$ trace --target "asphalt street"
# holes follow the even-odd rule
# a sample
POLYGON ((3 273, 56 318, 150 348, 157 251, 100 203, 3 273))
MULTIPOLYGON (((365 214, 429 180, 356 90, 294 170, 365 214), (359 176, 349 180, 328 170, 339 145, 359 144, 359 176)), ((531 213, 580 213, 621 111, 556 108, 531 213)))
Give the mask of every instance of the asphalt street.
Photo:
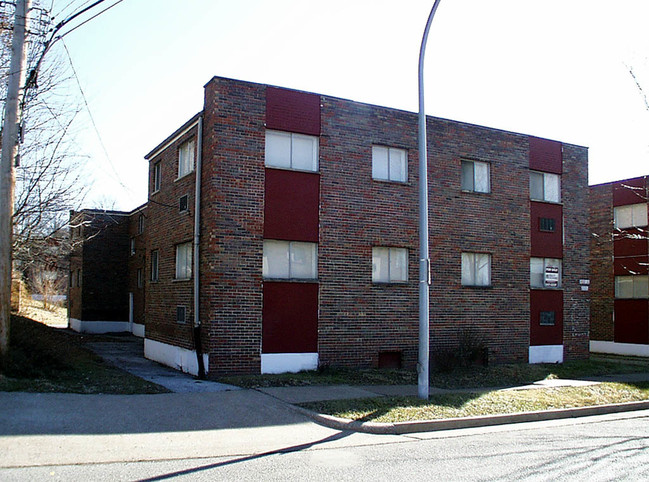
MULTIPOLYGON (((0 469, 0 479, 5 481, 46 480, 86 481, 141 480, 298 480, 302 481, 333 480, 411 481, 416 480, 490 480, 571 481, 648 480, 649 476, 649 411, 568 420, 537 422, 504 426, 393 436, 339 432, 309 423, 254 429, 244 438, 245 430, 209 430, 191 434, 168 433, 148 434, 152 440, 166 438, 168 445, 168 453, 141 459, 128 457, 126 445, 121 456, 109 462, 31 464, 0 469), (202 455, 187 456, 178 444, 181 438, 203 445, 202 455), (263 434, 272 429, 275 442, 269 445, 263 434)), ((83 446, 111 445, 129 434, 116 435, 88 435, 77 441, 74 435, 50 436, 49 444, 64 452, 78 450, 83 446)), ((147 438, 139 438, 136 445, 147 444, 147 438)))

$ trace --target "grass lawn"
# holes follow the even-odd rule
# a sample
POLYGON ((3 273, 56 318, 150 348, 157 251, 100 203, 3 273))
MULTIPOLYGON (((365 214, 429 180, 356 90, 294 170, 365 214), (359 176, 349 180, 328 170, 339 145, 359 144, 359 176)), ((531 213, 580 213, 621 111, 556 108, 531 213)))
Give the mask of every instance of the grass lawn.
MULTIPOLYGON (((649 360, 603 359, 592 358, 589 360, 577 361, 560 364, 513 364, 459 368, 449 372, 431 372, 430 386, 450 389, 463 388, 506 387, 527 384, 546 379, 560 378, 565 379, 624 373, 649 372, 649 360)), ((417 385, 417 375, 414 370, 341 369, 337 368, 324 368, 316 371, 309 371, 292 374, 239 376, 233 377, 221 377, 219 381, 247 388, 258 388, 284 386, 334 385, 340 384, 353 385, 417 385)))
POLYGON ((10 354, 8 358, 0 361, 0 391, 55 392, 90 393, 125 394, 148 393, 163 393, 169 391, 162 387, 146 381, 106 364, 103 360, 83 346, 84 337, 65 330, 53 328, 23 316, 12 316, 10 339, 10 354))
POLYGON ((431 396, 428 401, 412 397, 387 397, 307 403, 300 405, 316 412, 358 421, 387 422, 400 422, 514 413, 589 406, 645 400, 649 399, 649 383, 641 382, 632 384, 606 383, 583 387, 571 387, 498 391, 492 391, 480 393, 453 393, 431 396))

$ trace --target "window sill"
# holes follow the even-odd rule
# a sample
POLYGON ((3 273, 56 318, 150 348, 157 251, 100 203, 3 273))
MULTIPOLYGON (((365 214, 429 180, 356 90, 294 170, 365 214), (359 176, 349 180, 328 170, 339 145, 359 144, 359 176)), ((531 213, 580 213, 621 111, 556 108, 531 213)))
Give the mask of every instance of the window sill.
POLYGON ((151 191, 151 196, 155 195, 159 193, 160 193, 160 189, 159 189, 157 190, 156 190, 152 192, 151 191))
POLYGON ((192 279, 192 277, 187 277, 189 278, 173 278, 172 281, 173 283, 180 282, 184 282, 191 281, 192 279))
POLYGON ((492 289, 495 287, 494 286, 490 284, 491 285, 462 285, 462 288, 474 289, 483 290, 487 290, 492 289))
POLYGON ((296 169, 291 167, 277 166, 270 165, 264 164, 265 168, 270 169, 286 171, 299 172, 314 174, 320 174, 320 173, 319 169, 314 170, 302 169, 296 169))
POLYGON ((186 178, 191 175, 195 173, 195 170, 193 170, 176 178, 174 181, 175 182, 179 181, 186 178))
POLYGON ((549 291, 562 291, 563 289, 563 287, 562 286, 556 287, 536 287, 532 286, 531 285, 530 290, 549 291))
POLYGON ((407 181, 393 180, 388 179, 376 178, 372 177, 372 181, 380 183, 384 183, 388 184, 399 185, 410 186, 410 183, 406 180, 407 181))
POLYGON ((472 190, 464 190, 464 189, 460 191, 464 194, 473 195, 491 195, 492 193, 491 191, 485 192, 478 191, 472 190))
POLYGON ((263 278, 262 281, 265 282, 280 282, 303 283, 318 283, 320 279, 314 278, 307 278, 309 279, 303 278, 263 278))
POLYGON ((407 281, 372 281, 372 285, 377 286, 386 286, 397 285, 404 286, 402 285, 407 285, 410 283, 407 281))
POLYGON ((533 202, 548 204, 555 205, 563 205, 563 202, 561 201, 558 202, 545 200, 540 199, 536 199, 530 198, 530 201, 533 202))

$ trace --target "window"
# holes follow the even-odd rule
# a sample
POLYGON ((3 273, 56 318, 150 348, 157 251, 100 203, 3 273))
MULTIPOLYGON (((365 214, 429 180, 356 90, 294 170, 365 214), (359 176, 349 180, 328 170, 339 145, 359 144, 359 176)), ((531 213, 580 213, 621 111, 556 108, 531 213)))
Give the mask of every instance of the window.
POLYGON ((190 173, 194 170, 195 141, 193 138, 192 140, 186 142, 180 146, 178 153, 178 179, 190 173))
POLYGON ((186 323, 186 307, 184 306, 177 306, 176 311, 176 322, 179 323, 186 323))
POLYGON ((542 326, 554 326, 556 322, 556 313, 553 311, 541 311, 540 313, 539 324, 542 326))
POLYGON ((83 270, 79 269, 77 271, 77 287, 81 287, 82 285, 82 271, 83 270))
POLYGON ((69 285, 70 287, 74 287, 75 283, 75 272, 71 270, 69 273, 69 285))
POLYGON ((136 251, 135 244, 135 238, 130 238, 130 254, 133 255, 134 255, 136 251))
POLYGON ((485 162, 462 160, 461 163, 461 190, 466 191, 484 193, 490 193, 490 168, 489 164, 485 162))
POLYGON ((622 229, 626 228, 647 226, 648 222, 647 203, 643 203, 641 204, 636 204, 632 205, 620 206, 614 208, 614 227, 617 229, 622 229))
POLYGON ((192 270, 192 243, 188 242, 176 246, 176 266, 175 279, 187 279, 191 278, 192 270))
POLYGON ((314 172, 318 170, 318 138, 314 136, 309 136, 300 134, 267 130, 265 143, 265 166, 314 172))
POLYGON ((161 186, 161 166, 160 162, 158 162, 153 165, 153 191, 154 193, 159 191, 161 186))
POLYGON ((615 297, 624 299, 641 298, 649 298, 649 276, 645 275, 638 275, 634 276, 615 276, 615 297))
POLYGON ((554 232, 556 228, 556 222, 554 218, 548 218, 540 217, 539 220, 539 229, 540 231, 549 232, 554 232))
POLYGON ((483 253, 462 253, 461 280, 463 286, 491 286, 491 255, 483 253))
POLYGON ((156 283, 159 279, 159 254, 158 250, 153 250, 151 253, 151 281, 156 283))
POLYGON ((313 243, 265 240, 263 244, 263 266, 262 273, 264 278, 271 279, 317 279, 317 244, 313 243))
POLYGON ((180 197, 179 202, 179 212, 187 212, 188 210, 188 195, 184 195, 180 197))
POLYGON ((137 271, 137 286, 138 288, 142 288, 143 286, 143 270, 140 268, 138 268, 137 271))
POLYGON ((407 182, 407 151, 403 149, 385 147, 381 146, 372 146, 372 178, 380 180, 385 180, 403 182, 407 182))
POLYGON ((408 282, 408 250, 404 248, 372 247, 372 282, 377 283, 387 283, 408 282))
POLYGON ((142 214, 140 214, 138 220, 138 234, 142 234, 144 231, 144 215, 142 214))
POLYGON ((530 263, 530 286, 533 288, 560 288, 562 283, 562 259, 544 258, 531 258, 530 263))
POLYGON ((555 174, 530 171, 530 197, 532 200, 553 202, 561 202, 561 190, 560 175, 555 174))

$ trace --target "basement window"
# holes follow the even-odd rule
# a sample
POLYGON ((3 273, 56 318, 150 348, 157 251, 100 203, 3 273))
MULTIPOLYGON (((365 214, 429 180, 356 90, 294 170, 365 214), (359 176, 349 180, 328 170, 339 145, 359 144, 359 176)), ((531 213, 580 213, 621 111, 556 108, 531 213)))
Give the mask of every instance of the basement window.
POLYGON ((186 323, 186 315, 187 315, 186 311, 187 311, 185 306, 177 306, 176 309, 176 322, 182 324, 186 323))
POLYGON ((179 212, 187 212, 188 210, 188 195, 184 195, 180 197, 179 202, 179 212))

